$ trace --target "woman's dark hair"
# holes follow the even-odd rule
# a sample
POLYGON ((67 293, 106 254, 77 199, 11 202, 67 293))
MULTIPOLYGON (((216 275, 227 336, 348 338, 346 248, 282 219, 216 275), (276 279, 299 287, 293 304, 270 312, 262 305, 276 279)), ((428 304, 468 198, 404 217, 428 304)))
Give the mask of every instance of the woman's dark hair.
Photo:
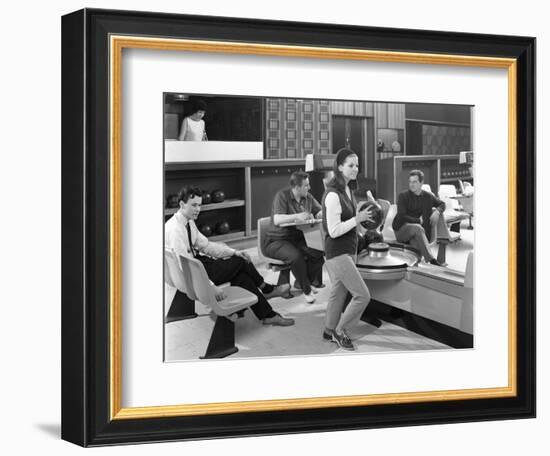
MULTIPOLYGON (((331 186, 334 187, 341 192, 344 192, 346 185, 345 180, 341 172, 338 167, 344 163, 348 156, 353 155, 357 155, 354 151, 348 148, 343 148, 338 151, 333 166, 334 176, 328 184, 327 186, 331 186)), ((357 183, 356 181, 352 181, 348 184, 351 190, 355 190, 357 183)))
POLYGON ((187 203, 189 199, 197 196, 202 197, 202 192, 199 188, 190 186, 185 186, 179 191, 177 200, 179 205, 180 200, 181 201, 185 203, 187 203))
POLYGON ((197 112, 198 111, 206 111, 207 109, 207 105, 205 101, 201 99, 197 99, 192 101, 191 106, 191 114, 193 114, 197 112))

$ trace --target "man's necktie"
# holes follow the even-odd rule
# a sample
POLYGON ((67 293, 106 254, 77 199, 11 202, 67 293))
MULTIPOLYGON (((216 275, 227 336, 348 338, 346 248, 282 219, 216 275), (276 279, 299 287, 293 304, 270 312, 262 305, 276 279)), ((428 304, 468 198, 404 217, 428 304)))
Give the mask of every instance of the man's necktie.
POLYGON ((189 246, 193 257, 195 257, 195 254, 192 242, 191 233, 190 222, 188 222, 186 226, 187 230, 189 246))

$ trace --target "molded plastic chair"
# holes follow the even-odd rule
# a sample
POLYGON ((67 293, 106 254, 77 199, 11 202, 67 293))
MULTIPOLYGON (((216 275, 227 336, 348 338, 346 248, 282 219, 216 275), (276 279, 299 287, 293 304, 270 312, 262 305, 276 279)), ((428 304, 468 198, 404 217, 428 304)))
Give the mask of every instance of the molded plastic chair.
POLYGON ((473 229, 472 220, 474 213, 473 200, 474 190, 474 186, 470 183, 466 181, 458 180, 461 192, 461 195, 458 195, 457 200, 459 201, 463 211, 469 215, 469 222, 468 229, 473 229))
POLYGON ((234 345, 235 335, 235 323, 228 317, 257 303, 258 299, 256 295, 240 287, 232 286, 228 286, 223 289, 225 296, 224 300, 218 301, 216 298, 214 287, 211 283, 202 263, 198 260, 191 258, 180 256, 181 263, 183 271, 191 278, 192 287, 196 296, 200 302, 211 309, 216 315, 215 323, 205 355, 201 358, 205 359, 214 358, 222 358, 230 355, 238 351, 237 347, 234 345))
MULTIPOLYGON (((269 269, 270 269, 276 272, 280 272, 278 281, 278 285, 285 284, 290 282, 290 265, 284 261, 268 257, 265 252, 266 242, 266 234, 271 222, 271 217, 265 217, 258 219, 257 224, 258 259, 265 261, 269 269)), ((282 297, 289 298, 293 297, 289 290, 289 295, 282 297)))
POLYGON ((383 237, 385 242, 397 242, 394 231, 392 227, 392 223, 397 213, 397 204, 391 204, 388 209, 385 217, 382 232, 383 237))
POLYGON ((225 298, 219 302, 216 298, 214 288, 210 281, 202 263, 198 260, 186 257, 180 257, 183 269, 188 271, 192 280, 192 286, 199 301, 213 310, 218 316, 227 316, 249 307, 257 302, 257 296, 249 291, 237 286, 228 286, 223 288, 225 298))
POLYGON ((234 313, 247 308, 259 301, 257 296, 239 287, 231 286, 224 288, 225 298, 221 301, 217 301, 214 289, 201 262, 192 258, 179 256, 180 263, 178 265, 178 256, 174 251, 165 250, 165 263, 168 267, 168 279, 177 287, 179 291, 209 307, 217 315, 205 355, 200 358, 223 358, 239 351, 235 345, 235 323, 227 317, 234 313))
POLYGON ((164 261, 165 267, 165 282, 169 285, 179 290, 184 293, 190 298, 196 300, 197 298, 194 293, 191 277, 188 272, 184 271, 179 262, 177 254, 171 249, 165 249, 164 261))
POLYGON ((453 198, 457 196, 456 187, 453 185, 440 185, 438 195, 441 200, 446 204, 446 208, 443 214, 448 225, 452 225, 466 219, 469 219, 469 214, 462 211, 462 208, 458 200, 453 198))
POLYGON ((165 318, 166 323, 197 317, 194 303, 197 299, 194 293, 190 276, 186 276, 182 270, 176 254, 172 249, 165 249, 164 260, 164 278, 167 285, 177 290, 173 298, 169 309, 165 318))
MULTIPOLYGON (((463 212, 457 212, 457 205, 460 206, 457 200, 453 199, 452 196, 456 196, 456 188, 452 185, 447 185, 445 184, 440 186, 439 197, 445 204, 446 208, 442 215, 446 225, 441 224, 441 233, 432 232, 432 240, 439 238, 441 240, 448 243, 460 240, 460 221, 466 218, 463 212), (450 226, 452 230, 448 230, 450 226)), ((432 193, 431 188, 428 184, 422 184, 422 190, 432 193)))
MULTIPOLYGON (((257 296, 239 287, 228 287, 223 289, 226 297, 222 302, 216 301, 214 290, 202 265, 198 260, 187 258, 180 256, 181 264, 178 260, 178 256, 173 250, 165 249, 164 261, 165 265, 165 282, 169 285, 175 287, 181 295, 188 299, 197 300, 212 309, 217 316, 208 347, 204 358, 219 358, 227 356, 238 351, 234 344, 234 322, 224 317, 248 307, 257 302, 257 296), (199 268, 195 278, 192 273, 193 268, 199 268), (200 290, 200 293, 196 292, 196 288, 200 290)), ((168 316, 176 304, 176 294, 168 316)), ((190 301, 193 307, 193 317, 198 316, 194 312, 194 302, 190 301)), ((175 321, 167 317, 167 322, 175 321)), ((180 320, 184 318, 176 318, 180 320)))
POLYGON ((382 221, 381 225, 376 230, 380 233, 382 233, 386 220, 386 218, 389 212, 391 205, 389 201, 382 199, 375 200, 381 208, 383 213, 382 221))

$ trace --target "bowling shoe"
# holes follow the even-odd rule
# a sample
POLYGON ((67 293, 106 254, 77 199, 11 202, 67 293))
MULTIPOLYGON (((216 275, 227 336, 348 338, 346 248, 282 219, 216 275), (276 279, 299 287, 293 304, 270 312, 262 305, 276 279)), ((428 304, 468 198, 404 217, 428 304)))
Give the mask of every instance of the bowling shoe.
POLYGON ((348 335, 343 330, 340 334, 334 330, 325 329, 323 333, 323 339, 337 344, 339 347, 349 351, 354 351, 355 347, 352 342, 348 335))

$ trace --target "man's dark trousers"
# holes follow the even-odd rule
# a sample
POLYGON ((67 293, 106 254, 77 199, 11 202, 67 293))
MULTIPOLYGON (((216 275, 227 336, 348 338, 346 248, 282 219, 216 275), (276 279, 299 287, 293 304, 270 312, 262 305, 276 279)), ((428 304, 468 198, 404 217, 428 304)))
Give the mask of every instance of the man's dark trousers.
POLYGON ((241 257, 233 256, 226 259, 215 259, 202 255, 196 256, 203 264, 209 278, 215 285, 219 285, 228 282, 232 285, 241 287, 255 294, 258 298, 258 302, 250 307, 258 319, 262 320, 273 316, 276 314, 258 287, 264 282, 263 278, 258 272, 252 263, 249 263, 241 257))

